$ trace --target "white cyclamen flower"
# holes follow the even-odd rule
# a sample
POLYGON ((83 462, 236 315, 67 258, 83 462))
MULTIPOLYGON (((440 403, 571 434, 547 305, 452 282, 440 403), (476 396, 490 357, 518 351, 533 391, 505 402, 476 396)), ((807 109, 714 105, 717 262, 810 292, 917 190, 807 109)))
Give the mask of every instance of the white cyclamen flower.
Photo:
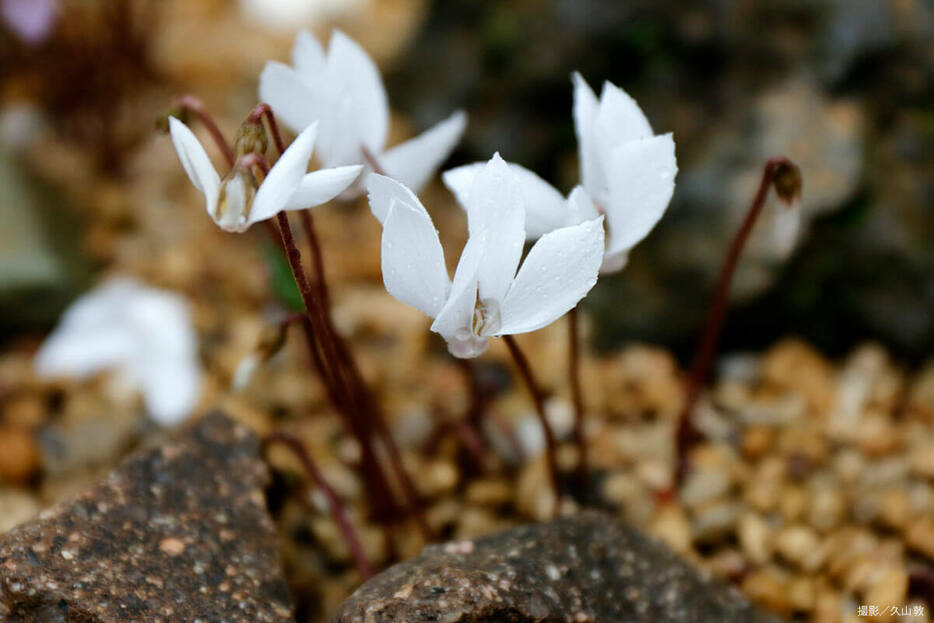
POLYGON ((130 278, 114 278, 81 297, 70 306, 61 319, 59 324, 38 351, 35 362, 37 373, 43 377, 68 377, 85 378, 105 370, 115 370, 134 386, 141 390, 148 411, 155 420, 164 425, 171 425, 187 417, 196 405, 200 394, 202 371, 198 358, 198 343, 186 301, 175 293, 148 287, 130 278))
POLYGON ((486 350, 489 337, 534 331, 555 321, 576 305, 595 284, 604 250, 603 216, 599 216, 576 225, 556 229, 540 237, 519 266, 525 240, 526 207, 521 183, 497 153, 474 177, 467 202, 469 237, 463 250, 452 282, 449 278, 438 234, 428 213, 411 190, 389 177, 374 175, 369 178, 368 192, 371 210, 383 226, 381 262, 384 283, 389 293, 399 300, 418 309, 435 320, 430 329, 444 337, 452 354, 464 358, 478 356, 486 350))
POLYGON ((364 155, 364 148, 372 154, 385 174, 394 178, 418 192, 433 175, 460 140, 466 125, 466 115, 459 111, 416 137, 386 150, 390 114, 386 92, 376 64, 359 45, 339 30, 334 30, 326 54, 317 40, 307 32, 299 32, 292 52, 293 68, 278 62, 268 62, 260 77, 259 98, 269 104, 286 125, 297 132, 316 120, 320 121, 319 156, 325 166, 368 164, 364 155))
MULTIPOLYGON (((574 73, 574 116, 579 145, 581 184, 566 198, 536 174, 518 165, 510 165, 522 185, 529 209, 527 213, 527 233, 531 239, 558 227, 579 223, 601 213, 606 216, 607 241, 602 272, 613 272, 625 267, 630 250, 648 234, 661 218, 671 199, 677 167, 672 134, 654 136, 649 122, 633 99, 613 84, 606 82, 599 100, 581 76, 574 73)), ((463 206, 467 201, 472 179, 483 163, 461 167, 445 172, 444 181, 463 206)))
POLYGON ((172 140, 181 162, 192 183, 205 195, 207 212, 219 227, 229 232, 244 232, 253 224, 273 217, 281 211, 306 209, 325 203, 344 191, 358 177, 362 167, 358 165, 324 169, 306 173, 315 145, 317 124, 312 124, 304 129, 273 165, 258 188, 252 173, 248 170, 235 166, 223 180, 213 166, 204 148, 190 129, 175 117, 170 117, 169 121, 172 140))

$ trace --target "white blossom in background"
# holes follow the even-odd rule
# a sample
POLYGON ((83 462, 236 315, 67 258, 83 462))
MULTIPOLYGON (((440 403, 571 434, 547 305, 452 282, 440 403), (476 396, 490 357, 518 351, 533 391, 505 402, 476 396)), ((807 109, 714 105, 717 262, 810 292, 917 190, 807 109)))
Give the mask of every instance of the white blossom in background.
MULTIPOLYGON (((353 164, 369 164, 363 150, 368 150, 378 163, 384 174, 398 180, 417 193, 431 177, 460 140, 466 125, 466 115, 459 110, 424 133, 386 150, 390 113, 385 87, 375 63, 359 45, 339 30, 334 29, 326 55, 318 40, 305 31, 298 35, 292 53, 293 67, 277 62, 268 62, 260 77, 259 98, 271 106, 283 123, 298 132, 316 120, 320 122, 319 156, 324 165, 329 167, 353 164)), ((366 180, 361 180, 361 188, 366 186, 366 180)))
POLYGON ((323 22, 354 14, 365 8, 370 0, 239 0, 241 10, 247 19, 271 30, 286 32, 294 32, 298 25, 305 25, 323 22))
POLYGON ((35 361, 37 373, 43 378, 70 377, 82 379, 106 370, 113 370, 142 393, 147 410, 154 420, 164 425, 172 425, 186 418, 196 406, 200 394, 202 371, 198 356, 198 339, 192 324, 188 303, 176 293, 149 287, 133 279, 118 276, 108 281, 76 300, 63 315, 57 327, 39 349, 35 361))
POLYGON ((253 224, 273 217, 281 211, 306 209, 327 202, 345 190, 359 176, 362 166, 356 165, 321 169, 310 173, 306 172, 315 146, 317 127, 316 122, 305 128, 279 158, 258 187, 251 171, 235 166, 223 180, 212 164, 204 148, 190 129, 175 117, 169 117, 169 123, 172 140, 181 162, 192 183, 205 195, 207 212, 218 226, 229 232, 244 232, 253 224))
MULTIPOLYGON (((574 91, 574 117, 580 157, 581 183, 566 199, 553 187, 534 173, 516 164, 509 165, 521 183, 528 208, 527 234, 533 239, 555 228, 571 225, 592 219, 597 214, 605 214, 607 238, 602 272, 616 272, 626 265, 630 250, 648 234, 661 218, 671 199, 677 167, 672 134, 654 135, 649 122, 633 99, 613 84, 605 82, 599 99, 579 74, 573 74, 574 91)), ((472 179, 483 164, 471 164, 444 172, 444 181, 463 207, 467 201, 472 179)))
POLYGON ((48 38, 57 21, 59 10, 59 0, 0 0, 0 14, 6 26, 26 44, 35 46, 40 44, 48 38))
POLYGON ((453 281, 449 278, 438 234, 428 213, 411 190, 387 176, 371 175, 368 187, 370 208, 382 225, 381 262, 384 284, 391 295, 434 319, 431 330, 443 336, 452 355, 463 358, 476 357, 487 349, 489 337, 530 332, 552 323, 575 306, 595 284, 605 248, 602 215, 572 226, 559 228, 543 235, 520 264, 525 239, 526 205, 520 181, 497 153, 473 178, 467 202, 469 236, 456 269, 453 281))

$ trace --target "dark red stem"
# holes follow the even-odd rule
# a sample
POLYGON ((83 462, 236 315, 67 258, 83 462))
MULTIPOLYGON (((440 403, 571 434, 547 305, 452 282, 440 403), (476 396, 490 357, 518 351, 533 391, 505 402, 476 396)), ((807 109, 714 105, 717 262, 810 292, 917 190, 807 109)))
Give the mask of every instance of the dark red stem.
POLYGON ((361 152, 365 161, 374 172, 381 175, 385 175, 386 173, 375 154, 365 145, 361 145, 361 152))
POLYGON ((545 452, 551 483, 555 493, 556 505, 556 512, 560 507, 562 492, 560 482, 560 473, 557 461, 557 444, 553 430, 547 418, 544 405, 544 395, 535 379, 528 361, 512 335, 504 335, 503 338, 526 386, 532 398, 538 418, 542 427, 546 445, 545 452))
POLYGON ((795 167, 786 157, 774 157, 766 162, 759 187, 742 223, 733 238, 720 272, 699 344, 696 349, 691 369, 686 384, 684 405, 679 417, 676 438, 675 488, 682 484, 688 469, 688 455, 691 447, 698 439, 700 435, 693 423, 693 412, 703 384, 709 376, 729 299, 730 286, 742 252, 765 203, 770 188, 774 183, 776 172, 783 167, 795 167))
POLYGON ((229 166, 233 167, 235 160, 235 156, 232 148, 228 143, 213 118, 206 110, 201 100, 191 95, 185 95, 178 101, 178 106, 195 115, 208 131, 216 144, 223 154, 229 166))
POLYGON ((336 493, 326 481, 302 442, 297 438, 285 432, 275 431, 266 436, 264 440, 264 447, 277 443, 288 447, 300 460, 307 474, 312 481, 323 493, 327 501, 330 511, 344 538, 350 553, 363 579, 369 579, 373 574, 373 568, 347 515, 343 505, 336 493))
POLYGON ((248 122, 253 123, 262 123, 264 117, 267 123, 279 156, 285 151, 285 146, 279 128, 272 110, 269 104, 265 103, 259 103, 253 109, 247 117, 248 122))

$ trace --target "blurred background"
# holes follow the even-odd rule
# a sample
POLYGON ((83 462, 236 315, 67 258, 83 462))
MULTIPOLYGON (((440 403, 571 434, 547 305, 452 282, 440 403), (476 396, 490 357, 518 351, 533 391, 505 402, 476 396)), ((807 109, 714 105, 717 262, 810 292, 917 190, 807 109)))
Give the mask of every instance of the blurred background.
MULTIPOLYGON (((323 37, 336 25, 358 39, 382 66, 394 113, 394 135, 405 136, 427 127, 460 106, 471 115, 466 138, 449 165, 488 158, 494 150, 535 170, 566 192, 577 182, 576 143, 571 116, 570 72, 577 69, 596 87, 605 79, 620 85, 639 101, 657 132, 674 131, 680 168, 673 204, 655 233, 637 249, 626 272, 602 282, 586 302, 594 313, 596 344, 605 349, 634 338, 667 345, 683 356, 693 344, 724 249, 752 194, 764 159, 782 153, 802 166, 806 233, 787 262, 753 245, 743 263, 724 340, 729 350, 758 349, 784 335, 800 335, 828 354, 840 354, 867 338, 879 340, 905 361, 918 361, 934 347, 934 28, 934 4, 924 0, 703 0, 512 0, 0 0, 4 22, 0 51, 0 337, 7 346, 47 332, 65 305, 101 273, 120 269, 144 275, 155 283, 189 291, 203 287, 208 272, 199 256, 206 237, 220 240, 187 187, 167 140, 153 132, 153 121, 181 93, 200 96, 231 133, 256 100, 256 78, 267 59, 287 60, 295 32, 304 27, 323 37)), ((329 267, 340 275, 379 280, 375 254, 367 268, 329 267)), ((429 199, 458 219, 450 197, 436 182, 429 199)), ((347 213, 367 220, 365 207, 347 213)))

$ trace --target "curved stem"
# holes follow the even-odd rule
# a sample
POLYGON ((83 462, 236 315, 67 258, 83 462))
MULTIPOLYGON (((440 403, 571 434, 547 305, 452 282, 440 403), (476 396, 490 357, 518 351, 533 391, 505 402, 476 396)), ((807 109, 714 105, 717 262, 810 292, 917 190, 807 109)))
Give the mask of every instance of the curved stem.
POLYGON ((568 371, 571 390, 574 415, 574 429, 573 434, 578 453, 578 460, 576 472, 579 492, 581 499, 586 499, 588 474, 589 469, 588 465, 587 448, 584 429, 584 413, 582 389, 580 373, 580 337, 579 318, 577 306, 568 312, 568 326, 569 354, 568 371))
POLYGON ((363 579, 369 579, 373 574, 373 568, 366 554, 338 496, 326 481, 310 455, 306 450, 301 440, 285 432, 277 431, 271 433, 264 438, 263 443, 265 447, 276 443, 286 446, 298 457, 311 480, 324 494, 333 517, 346 542, 349 551, 363 579))
POLYGON ((186 95, 179 99, 178 106, 183 109, 196 116, 209 132, 212 138, 224 156, 229 166, 233 167, 235 160, 235 156, 232 148, 228 143, 213 118, 206 110, 201 100, 191 95, 186 95))
POLYGON ((556 503, 556 512, 560 507, 562 494, 560 482, 560 474, 557 462, 557 445, 553 430, 547 418, 544 405, 544 395, 535 379, 528 361, 512 335, 503 335, 502 337, 532 398, 538 418, 542 427, 546 445, 545 450, 547 465, 552 486, 554 490, 556 503))
POLYGON ((692 415, 702 387, 710 372, 728 303, 731 283, 742 252, 765 203, 770 188, 781 170, 796 169, 795 165, 782 156, 768 159, 764 167, 759 187, 740 227, 733 238, 719 274, 711 304, 708 311, 700 341, 696 349, 690 373, 686 384, 684 405, 679 417, 676 438, 676 454, 675 487, 680 486, 686 475, 688 467, 688 455, 690 448, 700 436, 693 423, 692 415))
POLYGON ((247 117, 247 120, 252 123, 261 123, 263 118, 265 118, 270 130, 279 156, 285 151, 285 146, 277 123, 270 104, 264 102, 257 104, 247 117))

